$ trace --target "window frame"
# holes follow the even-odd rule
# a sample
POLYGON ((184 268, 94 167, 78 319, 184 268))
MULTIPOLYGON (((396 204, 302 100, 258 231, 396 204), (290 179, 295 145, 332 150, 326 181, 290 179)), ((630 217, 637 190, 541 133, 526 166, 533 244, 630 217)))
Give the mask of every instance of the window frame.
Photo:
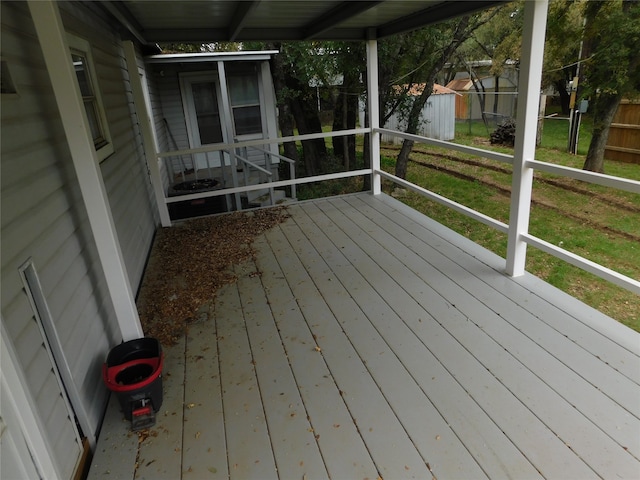
POLYGON ((260 78, 255 72, 248 71, 246 72, 231 72, 227 74, 228 78, 229 99, 230 107, 233 119, 234 132, 237 136, 252 135, 258 135, 263 134, 265 130, 264 119, 264 109, 263 105, 260 78), (232 91, 234 83, 234 79, 239 79, 241 78, 247 78, 256 83, 255 84, 257 97, 257 101, 245 103, 235 103, 233 97, 232 91), (236 111, 243 111, 256 108, 258 107, 260 123, 260 131, 244 132, 238 134, 238 126, 236 116, 236 111))
MULTIPOLYGON (((80 57, 84 60, 85 71, 91 90, 92 95, 88 96, 82 96, 82 100, 86 110, 88 102, 93 108, 100 135, 100 143, 94 140, 90 122, 88 123, 91 140, 94 145, 99 162, 101 162, 114 153, 114 148, 106 116, 106 112, 95 68, 95 63, 92 54, 91 47, 88 41, 67 32, 67 40, 69 45, 70 55, 76 55, 80 57)), ((79 80, 78 87, 80 91, 79 80)))

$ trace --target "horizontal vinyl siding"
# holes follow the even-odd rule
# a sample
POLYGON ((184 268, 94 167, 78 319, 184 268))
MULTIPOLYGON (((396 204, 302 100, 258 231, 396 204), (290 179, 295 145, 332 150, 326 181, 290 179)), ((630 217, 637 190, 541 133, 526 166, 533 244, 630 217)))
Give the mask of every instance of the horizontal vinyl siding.
POLYGON ((106 389, 94 379, 101 377, 97 359, 103 360, 117 329, 108 326, 116 322, 106 292, 103 274, 99 264, 55 100, 26 3, 2 2, 2 55, 7 64, 18 93, 14 96, 2 99, 2 196, 1 200, 2 248, 2 314, 47 433, 62 471, 71 475, 77 459, 70 445, 73 440, 73 421, 69 419, 57 380, 53 374, 51 361, 42 344, 44 340, 24 291, 17 267, 31 257, 36 266, 45 297, 78 389, 94 429, 99 425, 106 401, 106 389), (79 355, 86 341, 91 341, 91 350, 79 355), (98 336, 92 333, 97 325, 102 333, 98 336), (83 317, 79 312, 91 312, 95 314, 83 317))
POLYGON ((141 281, 147 256, 158 221, 155 202, 152 198, 137 117, 133 103, 133 96, 120 39, 113 34, 113 30, 106 22, 96 20, 93 6, 80 5, 76 9, 66 5, 63 18, 68 31, 89 41, 91 45, 99 85, 115 152, 101 163, 101 169, 130 282, 135 294, 141 281))
MULTIPOLYGON (((169 150, 178 149, 185 149, 189 148, 189 141, 185 119, 177 67, 174 65, 155 65, 149 70, 156 82, 162 105, 163 121, 163 127, 167 135, 169 150)), ((181 71, 187 71, 186 66, 182 66, 181 71)), ((213 70, 214 75, 217 70, 213 70)))
MULTIPOLYGON (((18 269, 28 258, 32 259, 76 386, 93 429, 98 428, 108 395, 100 376, 101 366, 109 350, 121 338, 79 188, 56 103, 26 2, 1 2, 2 58, 6 61, 18 94, 2 97, 1 208, 1 303, 3 320, 30 384, 30 389, 55 449, 56 459, 66 473, 76 462, 63 439, 71 427, 50 361, 42 346, 42 338, 23 288, 18 269)), ((157 222, 150 192, 142 146, 121 46, 115 29, 96 16, 97 6, 71 3, 59 3, 66 30, 89 41, 115 152, 100 164, 109 200, 132 288, 136 289, 140 281, 157 222)))

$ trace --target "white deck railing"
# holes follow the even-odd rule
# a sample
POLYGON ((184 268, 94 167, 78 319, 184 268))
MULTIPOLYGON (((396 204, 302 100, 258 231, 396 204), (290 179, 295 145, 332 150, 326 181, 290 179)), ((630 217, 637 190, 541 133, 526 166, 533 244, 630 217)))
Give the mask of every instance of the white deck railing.
MULTIPOLYGON (((527 232, 521 232, 520 236, 526 243, 560 259, 633 292, 640 294, 640 282, 634 279, 543 240, 527 232)), ((605 186, 634 193, 640 194, 640 182, 634 180, 611 176, 548 163, 535 160, 526 161, 526 166, 533 169, 575 179, 589 183, 605 186)), ((377 172, 382 176, 409 189, 493 228, 503 233, 507 233, 509 226, 472 209, 385 172, 377 172)), ((420 143, 441 147, 505 163, 513 164, 513 156, 439 140, 382 129, 377 129, 382 133, 391 134, 420 143)))
MULTIPOLYGON (((166 203, 240 193, 267 188, 294 187, 301 184, 366 175, 378 176, 393 182, 497 230, 502 233, 508 233, 509 225, 422 187, 378 169, 361 169, 358 170, 263 183, 166 198, 166 203)), ((520 236, 526 243, 560 259, 640 295, 640 282, 634 279, 550 243, 527 232, 521 232, 520 236)), ((640 194, 640 182, 633 180, 595 173, 534 160, 526 161, 526 166, 532 169, 629 192, 640 194)), ((159 153, 158 158, 189 154, 219 151, 232 151, 236 148, 293 142, 305 140, 371 133, 372 129, 361 128, 341 131, 256 140, 159 153)), ((515 156, 506 154, 386 129, 373 129, 374 132, 392 135, 419 143, 439 147, 512 165, 515 156)), ((293 167, 291 159, 278 155, 280 159, 288 162, 293 167)))

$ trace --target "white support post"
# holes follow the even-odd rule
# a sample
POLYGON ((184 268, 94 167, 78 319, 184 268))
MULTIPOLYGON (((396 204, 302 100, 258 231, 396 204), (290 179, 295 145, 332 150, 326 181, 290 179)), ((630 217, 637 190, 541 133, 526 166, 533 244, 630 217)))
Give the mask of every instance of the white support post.
POLYGON ((526 2, 522 46, 522 57, 519 80, 520 97, 518 101, 515 146, 513 166, 512 187, 506 266, 506 274, 513 276, 523 275, 525 270, 527 245, 522 236, 528 232, 533 181, 533 169, 527 166, 527 162, 535 159, 536 140, 544 47, 548 0, 533 0, 526 2))
MULTIPOLYGON (((230 97, 227 83, 225 66, 223 61, 218 61, 217 66, 221 93, 221 97, 223 116, 223 121, 225 125, 228 143, 235 143, 233 126, 232 122, 233 117, 229 97, 230 97)), ((233 183, 233 187, 237 187, 239 185, 238 181, 237 166, 237 160, 235 156, 235 150, 229 150, 230 157, 231 169, 233 183)), ((235 193, 234 197, 236 205, 236 210, 242 210, 241 198, 239 193, 235 193)), ((248 167, 244 166, 243 168, 243 172, 248 167)), ((224 162, 221 163, 224 170, 224 162)))
POLYGON ((157 153, 157 148, 152 128, 151 119, 149 116, 142 84, 138 70, 135 47, 131 41, 126 41, 124 44, 124 50, 136 112, 138 118, 142 136, 144 149, 160 219, 163 227, 171 227, 171 221, 165 199, 165 194, 160 171, 157 153))
POLYGON ((143 334, 126 268, 114 224, 96 152, 84 107, 58 7, 54 1, 29 0, 29 7, 51 81, 83 199, 110 295, 122 336, 125 341, 144 336, 143 334))
POLYGON ((377 40, 367 40, 366 46, 367 62, 367 90, 369 126, 372 130, 370 134, 370 146, 372 177, 371 182, 372 192, 375 196, 381 193, 381 176, 375 172, 380 171, 380 133, 375 131, 379 126, 379 99, 378 76, 378 63, 377 40))

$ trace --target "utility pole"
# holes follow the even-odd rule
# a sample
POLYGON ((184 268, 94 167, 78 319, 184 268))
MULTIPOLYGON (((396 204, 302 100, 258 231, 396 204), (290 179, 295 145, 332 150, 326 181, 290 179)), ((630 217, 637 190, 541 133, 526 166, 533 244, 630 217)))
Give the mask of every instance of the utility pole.
POLYGON ((569 122, 568 153, 577 154, 578 150, 579 132, 582 113, 586 113, 588 103, 586 100, 582 100, 576 109, 576 101, 578 89, 583 52, 584 38, 584 30, 586 23, 586 17, 583 20, 583 34, 580 41, 580 45, 577 65, 576 70, 576 74, 572 81, 569 108, 570 115, 569 122))

